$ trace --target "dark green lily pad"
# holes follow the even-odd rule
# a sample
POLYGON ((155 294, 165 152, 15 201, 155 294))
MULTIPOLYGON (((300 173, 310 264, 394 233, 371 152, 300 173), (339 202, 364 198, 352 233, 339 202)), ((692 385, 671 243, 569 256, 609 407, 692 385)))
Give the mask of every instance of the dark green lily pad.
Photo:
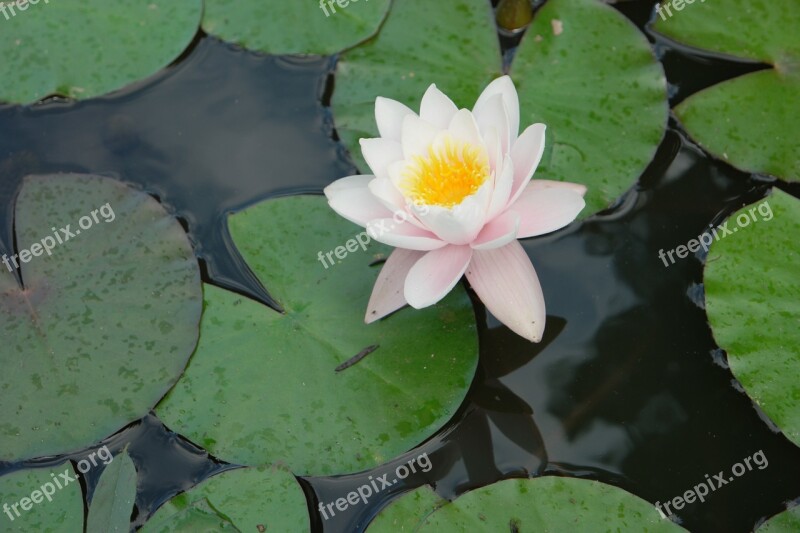
POLYGON ((104 469, 94 493, 89 510, 87 522, 87 533, 126 532, 130 530, 131 519, 137 491, 137 472, 134 464, 126 450, 120 454, 104 469))
POLYGON ((370 246, 365 252, 358 246, 338 263, 325 269, 317 256, 344 244, 361 230, 332 211, 323 197, 302 196, 265 201, 229 218, 230 231, 243 257, 286 311, 283 315, 238 295, 207 285, 200 342, 184 376, 156 409, 157 414, 166 424, 226 461, 251 465, 285 462, 297 473, 323 475, 359 471, 378 465, 418 444, 450 419, 464 399, 476 369, 478 349, 473 310, 465 291, 459 286, 439 305, 419 311, 407 308, 377 323, 363 324, 367 303, 380 267, 368 266, 377 254, 386 254, 391 250, 383 245, 370 246), (374 344, 380 347, 354 366, 337 373, 334 368, 374 344))
POLYGON ((54 467, 41 469, 22 470, 0 477, 0 493, 3 503, 7 503, 13 522, 7 513, 0 513, 0 531, 26 533, 34 531, 58 531, 71 532, 83 530, 83 497, 77 475, 69 462, 54 467))
POLYGON ((728 228, 737 232, 713 243, 706 263, 704 275, 707 314, 717 344, 726 351, 730 368, 747 393, 795 444, 800 445, 800 384, 797 379, 800 369, 800 283, 797 267, 800 261, 796 238, 800 233, 800 200, 774 188, 771 196, 760 204, 768 207, 748 206, 729 217, 728 228), (751 209, 755 209, 756 223, 749 214, 751 209))
POLYGON ((52 94, 84 99, 107 93, 153 74, 176 59, 191 42, 198 28, 202 11, 202 0, 183 0, 179 2, 162 0, 139 1, 135 0, 84 0, 78 1, 40 0, 34 5, 28 0, 24 12, 6 2, 6 16, 0 15, 0 48, 3 52, 3 59, 0 63, 0 100, 16 103, 30 103, 52 94))
POLYGON ((756 530, 759 533, 795 533, 800 530, 800 506, 796 506, 774 516, 756 530))
POLYGON ((293 475, 284 467, 275 466, 232 470, 212 477, 187 492, 174 497, 160 508, 141 529, 141 533, 154 533, 227 530, 246 532, 301 532, 310 530, 308 508, 303 490, 293 475))
POLYGON ((271 54, 332 54, 353 46, 375 34, 389 9, 390 0, 324 0, 294 0, 281 2, 258 0, 206 0, 202 29, 227 41, 236 43, 249 49, 271 54))
POLYGON ((725 2, 696 2, 662 21, 659 17, 654 27, 657 31, 670 38, 694 47, 772 65, 773 69, 749 74, 718 84, 689 97, 675 108, 675 112, 688 131, 703 147, 716 156, 743 170, 768 174, 791 180, 800 180, 800 151, 796 140, 800 137, 800 42, 795 35, 800 23, 800 3, 739 0, 725 2))
MULTIPOLYGON (((106 177, 86 175, 26 176, 15 205, 15 228, 24 288, 20 287, 12 272, 0 262, 0 329, 3 341, 0 353, 2 404, 0 415, 1 460, 11 461, 67 452, 87 447, 146 414, 178 379, 196 343, 201 310, 202 292, 198 265, 182 226, 151 197, 106 177), (59 245, 53 233, 66 240, 68 232, 74 235, 59 245), (49 257, 41 242, 51 249, 49 257)), ((13 258, 6 259, 13 271, 13 258)))
POLYGON ((368 527, 369 533, 406 531, 413 532, 516 531, 523 532, 550 531, 618 531, 679 532, 685 530, 669 520, 663 519, 653 505, 624 490, 594 481, 570 478, 543 477, 532 479, 509 479, 469 492, 450 502, 440 499, 427 485, 399 498, 382 511, 368 527))
POLYGON ((539 121, 547 124, 547 142, 550 153, 537 171, 536 178, 582 183, 588 187, 584 216, 603 209, 634 184, 651 160, 664 135, 668 114, 665 76, 644 35, 626 18, 613 8, 598 1, 576 0, 550 0, 537 13, 520 46, 513 63, 511 73, 520 94, 522 127, 539 121))

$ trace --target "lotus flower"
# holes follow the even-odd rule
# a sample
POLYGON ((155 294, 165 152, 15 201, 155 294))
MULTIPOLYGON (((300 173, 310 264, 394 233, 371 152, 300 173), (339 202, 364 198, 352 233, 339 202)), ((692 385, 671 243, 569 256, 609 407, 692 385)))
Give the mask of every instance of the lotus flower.
POLYGON ((330 205, 339 215, 367 229, 373 239, 396 248, 383 266, 369 301, 365 321, 369 324, 408 304, 417 309, 434 305, 449 293, 465 273, 472 288, 495 317, 520 336, 537 343, 541 340, 545 325, 545 305, 541 287, 531 261, 517 239, 546 234, 570 224, 584 207, 584 185, 546 180, 531 180, 544 152, 545 124, 532 124, 519 136, 519 103, 516 89, 508 75, 491 82, 479 97, 472 111, 459 108, 433 84, 423 96, 419 116, 402 103, 382 97, 376 98, 375 113, 380 137, 359 140, 364 158, 375 175, 356 175, 337 180, 324 190, 330 205))

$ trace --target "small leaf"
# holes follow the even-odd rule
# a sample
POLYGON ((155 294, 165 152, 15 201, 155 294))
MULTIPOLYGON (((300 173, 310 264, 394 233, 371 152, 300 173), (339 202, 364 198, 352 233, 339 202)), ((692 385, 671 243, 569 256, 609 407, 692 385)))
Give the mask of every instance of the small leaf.
POLYGON ((89 509, 87 524, 87 533, 128 532, 131 526, 131 517, 137 491, 137 474, 135 466, 128 454, 126 449, 112 460, 104 469, 94 493, 89 509))
POLYGON ((800 530, 800 506, 796 505, 792 508, 782 512, 774 516, 757 529, 757 533, 795 533, 800 530))

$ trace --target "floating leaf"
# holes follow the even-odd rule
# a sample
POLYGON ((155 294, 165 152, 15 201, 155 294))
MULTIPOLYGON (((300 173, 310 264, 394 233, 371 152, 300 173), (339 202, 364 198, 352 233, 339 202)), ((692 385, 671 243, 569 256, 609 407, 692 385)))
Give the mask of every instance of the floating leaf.
POLYGON ((94 493, 90 507, 87 522, 87 533, 130 532, 132 513, 137 491, 137 471, 126 450, 120 454, 104 469, 94 493))
POLYGON ((405 531, 434 532, 494 531, 530 532, 537 531, 624 531, 675 532, 686 531, 669 520, 663 519, 653 505, 621 489, 598 482, 571 478, 543 477, 532 479, 509 479, 464 494, 451 503, 439 499, 427 485, 400 498, 383 510, 369 526, 369 533, 405 531))
POLYGON ((738 230, 736 234, 714 242, 710 249, 704 275, 707 313, 717 344, 727 352, 730 368, 747 393, 795 444, 800 445, 800 384, 797 379, 800 369, 800 286, 797 268, 800 258, 796 239, 800 232, 800 201, 777 189, 773 189, 772 195, 757 207, 748 206, 730 216, 729 230, 738 230))
POLYGON ((0 513, 0 530, 7 532, 18 532, 22 533, 52 531, 74 532, 83 530, 83 498, 77 475, 69 462, 55 467, 17 471, 0 477, 0 494, 2 498, 1 504, 8 505, 9 513, 0 513))
POLYGON ((800 152, 797 141, 800 136, 800 42, 795 35, 800 23, 800 3, 741 0, 730 0, 725 2, 697 3, 662 19, 658 18, 654 28, 663 35, 694 47, 770 64, 774 69, 749 74, 718 84, 689 97, 675 108, 675 112, 690 134, 709 152, 743 170, 764 173, 792 180, 800 180, 800 152))
POLYGON ((303 491, 294 476, 284 467, 275 466, 232 470, 212 477, 187 492, 174 497, 160 508, 140 531, 144 533, 153 533, 226 530, 248 532, 301 532, 310 530, 307 502, 303 491))
POLYGON ((0 459, 8 461, 62 453, 87 447, 146 414, 178 379, 196 343, 201 310, 202 292, 198 265, 182 226, 153 198, 109 178, 87 175, 26 176, 16 202, 15 225, 19 259, 7 257, 8 267, 0 263, 0 366, 4 369, 0 382, 0 438, 3 444, 0 459), (24 288, 20 288, 13 272, 15 259, 20 265, 24 288))
POLYGON ((5 18, 0 17, 0 47, 3 51, 3 60, 0 64, 0 100, 16 103, 30 103, 54 93, 80 99, 104 94, 151 75, 177 58, 191 42, 198 29, 202 10, 202 0, 183 0, 179 1, 151 0, 144 2, 137 0, 83 0, 79 1, 41 0, 35 5, 28 0, 24 12, 14 2, 6 2, 5 18))
POLYGON ((800 506, 796 506, 774 516, 756 530, 759 533, 795 533, 800 530, 800 506))
POLYGON ((363 251, 353 239, 360 229, 335 214, 321 197, 304 196, 265 201, 229 218, 230 231, 243 257, 285 309, 285 315, 232 293, 207 285, 200 343, 184 376, 155 411, 165 423, 226 461, 254 465, 283 461, 296 472, 315 475, 360 471, 378 465, 418 444, 451 418, 465 397, 477 365, 477 339, 472 306, 461 286, 437 306, 421 310, 405 309, 380 322, 364 325, 364 313, 379 267, 368 266, 375 254, 388 254, 389 248, 380 244, 363 251), (337 249, 348 256, 326 269, 318 259, 318 255, 337 249), (379 348, 351 367, 337 373, 336 367, 370 346, 379 348))
POLYGON ((203 21, 204 30, 225 40, 239 44, 249 49, 271 54, 333 54, 367 39, 377 31, 389 8, 390 0, 296 0, 276 2, 266 2, 262 0, 206 0, 203 21))

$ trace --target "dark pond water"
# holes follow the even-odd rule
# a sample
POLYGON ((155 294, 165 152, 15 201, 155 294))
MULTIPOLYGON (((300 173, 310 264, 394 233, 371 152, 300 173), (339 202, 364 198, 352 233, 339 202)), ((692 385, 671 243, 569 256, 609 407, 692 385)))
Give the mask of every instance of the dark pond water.
MULTIPOLYGON (((712 337, 703 308, 702 263, 692 256, 666 269, 656 253, 687 241, 741 206, 763 196, 772 182, 767 178, 745 174, 706 156, 672 121, 656 157, 639 182, 613 208, 551 236, 523 241, 540 277, 549 310, 544 342, 533 346, 497 324, 474 298, 480 334, 480 367, 466 401, 455 418, 426 443, 374 471, 350 476, 300 479, 307 494, 314 532, 360 531, 384 505, 404 492, 429 482, 446 498, 509 477, 561 475, 593 479, 616 485, 652 502, 668 500, 762 449, 769 467, 748 473, 677 513, 683 526, 693 531, 746 532, 800 496, 800 450, 781 435, 738 387, 712 337), (316 510, 317 501, 329 502, 425 451, 434 468, 390 487, 369 503, 324 521, 316 510)), ((204 280, 269 303, 268 289, 258 284, 231 244, 224 225, 225 214, 274 196, 319 191, 333 180, 355 172, 342 146, 337 143, 328 103, 336 58, 308 59, 263 57, 199 34, 189 51, 170 68, 147 81, 108 97, 75 104, 55 99, 30 107, 0 106, 0 204, 6 207, 0 223, 0 254, 13 247, 11 203, 24 174, 66 171, 112 175, 156 195, 185 222, 204 268, 204 280)), ((128 443, 140 476, 135 525, 140 527, 163 501, 227 467, 167 428, 151 415, 104 442, 115 452, 128 443)), ((672 104, 709 85, 763 67, 699 55, 659 41, 655 45, 670 80, 672 104)), ((621 3, 618 8, 642 28, 652 14, 652 0, 621 3)), ((0 475, 24 467, 54 464, 63 456, 21 464, 0 464, 0 475)), ((91 494, 100 472, 92 470, 84 489, 91 494)), ((800 198, 800 188, 782 187, 800 198)))

